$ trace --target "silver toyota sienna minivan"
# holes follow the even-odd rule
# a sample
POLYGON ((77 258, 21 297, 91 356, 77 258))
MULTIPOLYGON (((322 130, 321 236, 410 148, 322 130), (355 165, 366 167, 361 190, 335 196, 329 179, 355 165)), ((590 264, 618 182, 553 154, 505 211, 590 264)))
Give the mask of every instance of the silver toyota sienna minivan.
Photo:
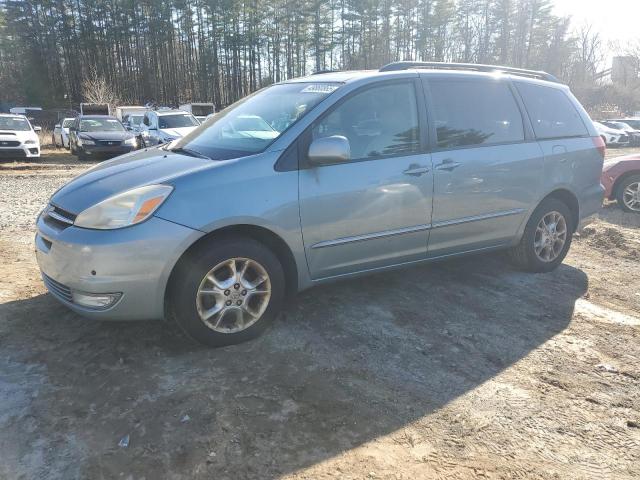
POLYGON ((567 87, 545 72, 480 65, 400 62, 372 71, 323 73, 272 85, 243 99, 209 119, 185 137, 163 145, 125 155, 93 167, 58 190, 37 220, 36 252, 45 285, 54 297, 80 314, 97 319, 131 320, 172 318, 192 337, 208 345, 228 345, 256 337, 274 319, 288 295, 327 281, 469 253, 506 248, 517 267, 533 272, 549 272, 563 261, 577 227, 600 208, 604 192, 599 182, 605 147, 589 117, 567 87))

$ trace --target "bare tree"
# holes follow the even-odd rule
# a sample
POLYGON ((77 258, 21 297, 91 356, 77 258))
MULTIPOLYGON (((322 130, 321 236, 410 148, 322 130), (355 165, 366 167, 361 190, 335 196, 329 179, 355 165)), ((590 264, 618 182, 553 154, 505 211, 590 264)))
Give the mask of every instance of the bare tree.
POLYGON ((583 24, 576 33, 576 48, 577 52, 576 67, 577 81, 586 82, 591 82, 595 75, 602 65, 604 57, 602 40, 600 35, 591 24, 583 24))
POLYGON ((82 84, 82 90, 85 101, 91 103, 105 103, 114 106, 118 105, 122 103, 121 98, 117 91, 105 80, 105 78, 99 75, 95 67, 90 67, 83 79, 82 84))

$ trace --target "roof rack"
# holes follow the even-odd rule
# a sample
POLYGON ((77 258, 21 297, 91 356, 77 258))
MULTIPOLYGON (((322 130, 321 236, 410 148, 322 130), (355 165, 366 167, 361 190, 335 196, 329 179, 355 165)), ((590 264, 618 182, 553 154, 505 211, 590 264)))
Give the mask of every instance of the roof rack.
POLYGON ((340 70, 336 70, 326 69, 324 70, 319 70, 312 73, 310 74, 313 75, 317 75, 329 73, 335 73, 340 72, 340 70))
POLYGON ((526 77, 540 79, 556 83, 561 83, 557 77, 546 72, 501 66, 479 64, 463 63, 429 62, 409 61, 402 61, 387 64, 378 70, 384 72, 423 68, 426 69, 452 70, 461 70, 483 72, 501 72, 526 77))

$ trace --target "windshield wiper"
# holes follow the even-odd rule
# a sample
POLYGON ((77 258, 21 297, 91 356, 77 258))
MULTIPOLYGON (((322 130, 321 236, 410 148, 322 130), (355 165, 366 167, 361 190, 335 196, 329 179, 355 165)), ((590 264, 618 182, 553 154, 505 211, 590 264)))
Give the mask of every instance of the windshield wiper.
POLYGON ((182 147, 178 148, 167 149, 167 150, 172 152, 179 153, 198 158, 200 158, 212 160, 211 158, 201 153, 194 150, 182 147))

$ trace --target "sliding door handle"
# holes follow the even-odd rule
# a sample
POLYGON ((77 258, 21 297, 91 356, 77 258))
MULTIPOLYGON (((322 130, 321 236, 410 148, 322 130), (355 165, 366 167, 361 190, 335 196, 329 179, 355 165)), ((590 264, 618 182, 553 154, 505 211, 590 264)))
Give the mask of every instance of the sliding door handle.
POLYGON ((444 159, 440 164, 436 165, 435 169, 442 171, 453 171, 453 170, 461 165, 461 163, 453 161, 452 159, 444 159))
POLYGON ((411 164, 408 169, 403 171, 404 174, 414 176, 420 176, 424 174, 429 172, 431 170, 427 167, 418 165, 419 164, 411 164))

